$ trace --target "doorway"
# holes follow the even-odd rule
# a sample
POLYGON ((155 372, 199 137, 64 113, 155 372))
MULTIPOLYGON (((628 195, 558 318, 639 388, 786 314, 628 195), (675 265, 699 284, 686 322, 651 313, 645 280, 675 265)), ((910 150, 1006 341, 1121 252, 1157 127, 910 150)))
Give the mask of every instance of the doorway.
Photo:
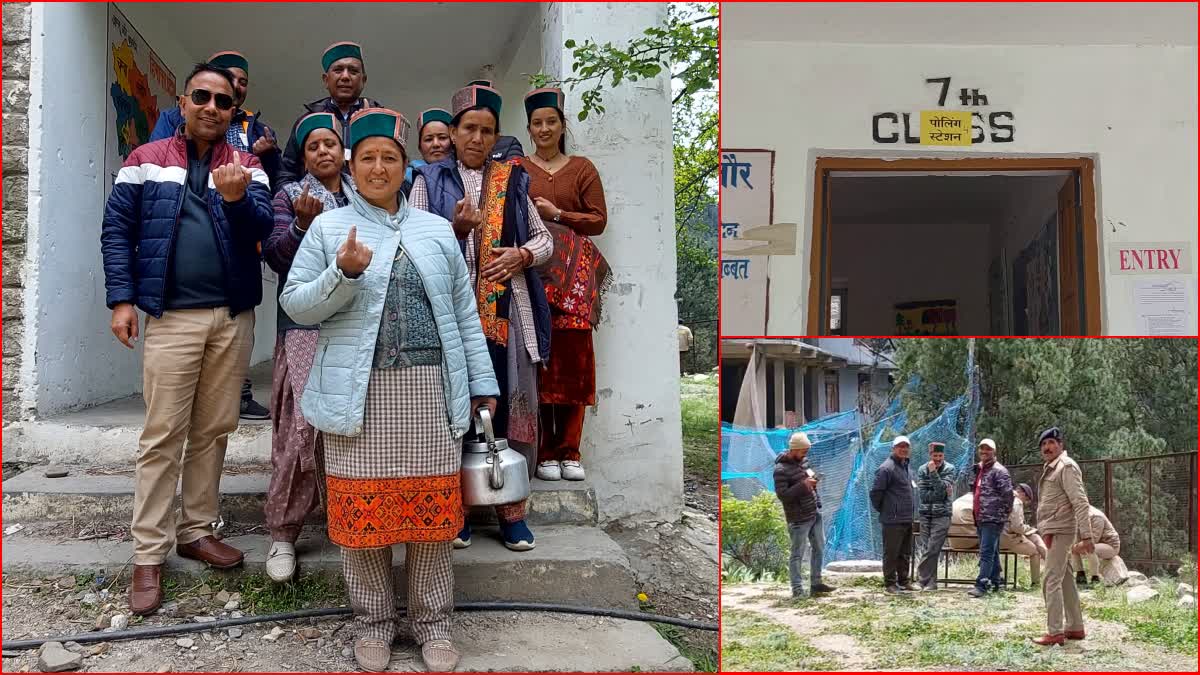
POLYGON ((807 333, 815 335, 1100 335, 1099 256, 1092 160, 1087 158, 1054 158, 918 159, 818 158, 816 164, 807 333))

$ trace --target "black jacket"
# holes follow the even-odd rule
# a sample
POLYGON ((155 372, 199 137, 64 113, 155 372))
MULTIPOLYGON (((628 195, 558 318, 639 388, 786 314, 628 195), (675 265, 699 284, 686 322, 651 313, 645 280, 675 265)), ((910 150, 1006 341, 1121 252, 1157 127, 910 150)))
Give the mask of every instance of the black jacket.
POLYGON ((792 458, 789 453, 785 452, 777 457, 773 474, 775 492, 783 507, 787 523, 791 524, 807 522, 815 518, 821 507, 819 495, 804 482, 808 476, 807 472, 810 467, 806 456, 804 460, 798 461, 792 458))
MULTIPOLYGON (((317 112, 330 112, 343 122, 343 145, 348 139, 348 117, 343 119, 340 109, 330 96, 305 104, 305 110, 295 121, 291 127, 284 150, 277 183, 272 186, 276 192, 286 184, 299 181, 306 173, 304 166, 304 156, 295 139, 295 132, 300 120, 306 115, 317 112)), ((351 107, 350 116, 366 107, 386 107, 376 100, 363 97, 351 107)))
POLYGON ((880 522, 885 525, 911 524, 914 519, 914 501, 912 479, 909 470, 909 459, 900 460, 893 455, 883 462, 876 472, 874 483, 870 491, 870 499, 873 507, 880 515, 880 522))

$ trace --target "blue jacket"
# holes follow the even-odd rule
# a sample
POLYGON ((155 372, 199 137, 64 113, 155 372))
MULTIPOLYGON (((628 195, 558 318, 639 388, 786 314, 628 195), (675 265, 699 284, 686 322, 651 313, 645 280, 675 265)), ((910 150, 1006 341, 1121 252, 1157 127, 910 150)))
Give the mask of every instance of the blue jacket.
MULTIPOLYGON (((457 168, 457 161, 452 157, 441 161, 414 168, 414 176, 419 175, 425 178, 430 211, 448 220, 452 219, 456 203, 465 197, 465 188, 457 168)), ((543 363, 547 363, 550 356, 551 325, 550 310, 543 283, 537 269, 527 268, 524 272, 534 320, 539 354, 543 363)), ((504 245, 519 246, 529 241, 528 216, 528 202, 529 176, 521 166, 514 166, 509 185, 510 195, 505 201, 508 208, 514 209, 504 216, 514 221, 516 232, 515 243, 504 245)), ((465 253, 466 240, 459 240, 459 249, 465 253)), ((510 311, 516 311, 515 305, 510 311)))
MULTIPOLYGON (((121 303, 132 303, 157 319, 163 315, 165 289, 171 250, 175 240, 180 212, 187 187, 188 143, 181 132, 170 138, 144 144, 134 149, 120 170, 106 205, 101 234, 101 248, 105 273, 106 303, 109 308, 121 303)), ((256 307, 262 300, 261 269, 257 250, 258 242, 267 238, 273 228, 273 214, 267 176, 254 155, 245 155, 240 159, 253 175, 244 198, 234 203, 225 203, 209 176, 208 204, 227 277, 231 314, 256 307)), ((212 147, 212 168, 233 162, 233 149, 222 140, 212 147)))
POLYGON ((456 439, 464 436, 471 422, 470 397, 499 396, 499 388, 481 327, 466 265, 447 220, 410 207, 404 199, 395 217, 365 201, 356 191, 350 190, 351 205, 319 214, 306 233, 294 258, 279 302, 287 313, 300 324, 320 324, 316 358, 300 404, 305 419, 322 432, 355 437, 362 432, 365 403, 377 337, 394 258, 401 246, 410 255, 423 281, 432 308, 442 347, 443 369, 448 422, 456 439), (351 226, 357 226, 356 239, 372 249, 372 260, 365 272, 354 280, 344 276, 336 264, 336 252, 344 242, 351 226))
MULTIPOLYGON (((149 142, 165 139, 173 137, 184 122, 181 111, 176 107, 161 112, 150 137, 149 142)), ((255 114, 238 111, 244 116, 240 118, 235 114, 234 121, 230 124, 241 125, 244 121, 247 139, 247 148, 252 148, 259 138, 265 136, 269 132, 274 135, 270 128, 255 114)), ((281 163, 282 152, 278 147, 272 152, 266 153, 258 158, 270 182, 270 187, 273 191, 278 188, 277 181, 281 163)))

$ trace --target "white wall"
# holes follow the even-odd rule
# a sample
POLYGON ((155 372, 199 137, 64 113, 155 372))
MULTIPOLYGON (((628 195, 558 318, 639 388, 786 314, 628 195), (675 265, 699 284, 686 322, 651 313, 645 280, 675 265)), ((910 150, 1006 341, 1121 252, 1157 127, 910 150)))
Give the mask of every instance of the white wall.
MULTIPOLYGON (((595 336, 598 404, 586 421, 582 452, 590 483, 596 487, 602 519, 676 518, 682 505, 682 453, 679 405, 676 324, 671 123, 668 82, 662 77, 605 90, 606 115, 573 124, 575 151, 594 161, 603 180, 609 213, 608 230, 595 241, 613 267, 616 280, 606 300, 605 317, 595 336), (638 161, 630 162, 629 148, 638 148, 638 161)), ((560 46, 568 38, 620 42, 665 19, 665 5, 630 3, 556 3, 543 7, 543 60, 550 75, 569 75, 570 54, 560 46)), ((581 91, 567 92, 567 115, 579 110, 581 91)))
POLYGON ((846 329, 852 335, 891 335, 895 333, 894 306, 899 303, 927 300, 955 299, 958 303, 958 332, 962 335, 988 334, 987 293, 988 227, 981 225, 880 225, 838 224, 833 230, 834 261, 831 276, 846 278, 848 291, 846 329))
MULTIPOLYGON (((951 76, 952 95, 947 105, 957 108, 957 87, 979 88, 989 97, 990 109, 1014 112, 1015 141, 1002 144, 988 142, 971 147, 976 156, 1063 155, 1096 157, 1101 249, 1113 242, 1189 241, 1196 256, 1196 51, 1194 47, 1124 46, 906 46, 903 34, 895 34, 889 45, 762 42, 726 39, 723 43, 722 145, 776 149, 775 221, 803 224, 797 257, 774 256, 771 261, 772 291, 769 334, 803 334, 807 327, 808 254, 812 233, 812 166, 817 155, 906 157, 973 154, 916 146, 874 144, 871 133, 872 115, 882 112, 914 112, 937 107, 937 87, 925 84, 925 78, 951 76)), ((1134 277, 1108 276, 1102 268, 1103 332, 1128 335, 1135 331, 1131 291, 1134 277)), ((986 27, 963 24, 961 32, 986 45, 986 27)), ((726 28, 737 22, 739 6, 731 3, 722 14, 726 28)), ((851 308, 851 320, 863 315, 851 308)))

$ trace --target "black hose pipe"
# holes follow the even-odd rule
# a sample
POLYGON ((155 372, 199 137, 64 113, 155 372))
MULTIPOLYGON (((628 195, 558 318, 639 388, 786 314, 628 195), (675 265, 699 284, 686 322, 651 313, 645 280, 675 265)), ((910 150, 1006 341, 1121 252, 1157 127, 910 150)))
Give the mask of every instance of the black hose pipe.
MULTIPOLYGON (((112 641, 146 639, 206 631, 251 624, 309 618, 349 615, 353 612, 347 607, 334 608, 305 609, 282 613, 162 626, 149 626, 110 632, 93 632, 3 642, 2 650, 23 650, 36 649, 48 642, 73 642, 83 644, 112 641)), ((717 631, 718 625, 634 611, 548 603, 490 601, 486 602, 463 602, 455 605, 455 611, 535 611, 596 616, 665 624, 707 631, 717 631)), ((406 607, 399 607, 400 615, 406 613, 406 607)))

